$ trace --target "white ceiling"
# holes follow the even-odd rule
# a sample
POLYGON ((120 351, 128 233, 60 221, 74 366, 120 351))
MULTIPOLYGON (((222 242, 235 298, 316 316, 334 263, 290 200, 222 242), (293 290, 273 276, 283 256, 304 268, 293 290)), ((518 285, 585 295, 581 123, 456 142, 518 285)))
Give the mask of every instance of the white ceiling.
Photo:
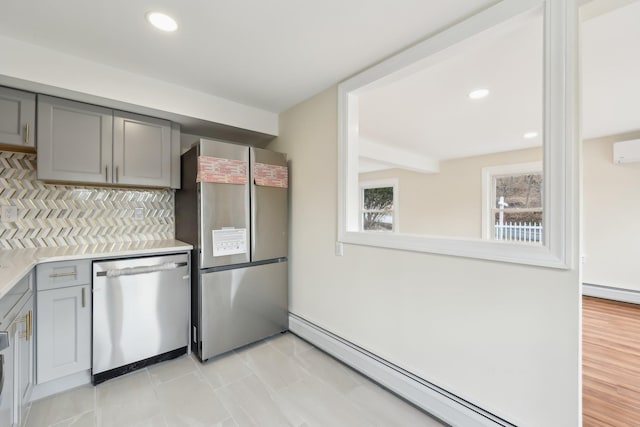
MULTIPOLYGON (((531 18, 506 26, 497 34, 479 36, 466 43, 462 51, 404 79, 365 93, 359 97, 360 139, 375 144, 389 145, 436 161, 489 153, 508 151, 540 145, 542 140, 542 18, 531 18), (492 91, 486 99, 472 101, 467 96, 470 91, 481 86, 492 91), (533 139, 523 139, 523 133, 537 131, 539 136, 533 139)), ((610 9, 598 8, 598 12, 582 24, 582 134, 585 139, 630 132, 640 129, 640 56, 637 51, 640 40, 640 1, 602 0, 600 6, 607 1, 610 9)), ((391 167, 395 165, 368 160, 361 163, 361 171, 367 171, 391 167)))
MULTIPOLYGON (((0 35, 52 49, 103 64, 172 83, 269 111, 280 112, 418 41, 492 4, 498 0, 327 0, 314 2, 301 0, 152 0, 111 0, 100 2, 81 0, 22 0, 0 2, 0 35), (150 10, 164 11, 176 17, 180 27, 176 33, 165 34, 149 26, 143 16, 150 10)), ((377 129, 364 127, 362 134, 373 142, 403 147, 407 151, 423 149, 425 141, 440 141, 440 146, 422 152, 423 157, 446 158, 478 153, 486 148, 492 151, 504 150, 504 140, 518 149, 537 143, 541 140, 525 141, 520 136, 526 131, 540 129, 541 121, 535 106, 541 102, 538 83, 522 84, 534 80, 527 72, 534 71, 537 46, 526 39, 527 27, 489 46, 478 46, 473 55, 445 62, 440 69, 427 70, 425 87, 416 90, 409 81, 397 85, 398 94, 386 93, 384 103, 372 108, 371 122, 385 125, 377 129), (467 91, 476 86, 488 86, 492 91, 491 97, 481 102, 471 103, 466 99, 467 91), (459 115, 476 118, 476 126, 460 125, 459 115), (447 112, 458 112, 458 121, 447 120, 447 112), (471 142, 465 150, 454 140, 471 142), (487 120, 491 115, 503 118, 497 123, 487 120), (421 104, 427 98, 431 107, 421 104), (491 114, 502 109, 502 115, 491 114)), ((640 37, 640 0, 594 0, 593 16, 583 25, 583 135, 588 138, 640 129, 640 56, 636 52, 640 37)))
POLYGON ((541 14, 518 19, 488 33, 484 33, 455 47, 455 53, 447 55, 435 64, 393 83, 367 92, 359 96, 359 132, 362 139, 381 144, 390 144, 435 160, 454 158, 525 148, 542 144, 540 137, 529 140, 522 139, 523 133, 530 131, 541 132, 542 122, 543 66, 543 20, 541 14), (478 100, 469 99, 468 94, 479 87, 491 90, 488 97, 478 100))
POLYGON ((495 2, 491 0, 327 0, 320 1, 298 0, 112 0, 98 1, 76 0, 22 0, 0 2, 0 35, 53 49, 93 61, 172 83, 273 112, 280 112, 413 43, 495 2), (143 15, 152 9, 171 14, 178 22, 180 29, 174 34, 161 33, 147 24, 143 15))

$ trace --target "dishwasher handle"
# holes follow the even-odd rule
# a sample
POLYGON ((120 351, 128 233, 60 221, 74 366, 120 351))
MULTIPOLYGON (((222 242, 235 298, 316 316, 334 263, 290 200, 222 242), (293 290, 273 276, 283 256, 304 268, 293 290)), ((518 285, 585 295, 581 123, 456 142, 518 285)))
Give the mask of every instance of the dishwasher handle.
POLYGON ((96 276, 101 277, 101 276, 112 277, 128 276, 133 275, 146 274, 176 269, 182 267, 187 266, 187 262, 171 262, 167 263, 149 266, 130 267, 128 268, 114 269, 103 271, 96 272, 96 276))

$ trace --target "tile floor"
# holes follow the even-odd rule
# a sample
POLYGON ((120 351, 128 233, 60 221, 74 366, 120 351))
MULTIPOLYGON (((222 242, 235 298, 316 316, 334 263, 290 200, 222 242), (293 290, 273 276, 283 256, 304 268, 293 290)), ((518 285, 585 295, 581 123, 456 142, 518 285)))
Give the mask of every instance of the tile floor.
POLYGON ((440 423, 294 335, 286 333, 202 364, 190 355, 166 362, 102 383, 96 387, 85 386, 32 403, 27 420, 27 427, 138 426, 143 427, 204 426, 234 427, 239 426, 295 426, 299 427, 326 426, 403 426, 443 426, 440 423))

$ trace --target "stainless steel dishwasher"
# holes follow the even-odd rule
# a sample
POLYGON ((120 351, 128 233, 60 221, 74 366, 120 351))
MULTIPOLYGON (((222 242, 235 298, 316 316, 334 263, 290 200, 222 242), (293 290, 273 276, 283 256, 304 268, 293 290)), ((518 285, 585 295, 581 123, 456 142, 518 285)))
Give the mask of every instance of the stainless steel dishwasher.
POLYGON ((92 382, 97 384, 106 380, 160 361, 174 358, 187 352, 189 337, 189 305, 190 283, 188 255, 180 254, 93 262, 93 345, 92 382))

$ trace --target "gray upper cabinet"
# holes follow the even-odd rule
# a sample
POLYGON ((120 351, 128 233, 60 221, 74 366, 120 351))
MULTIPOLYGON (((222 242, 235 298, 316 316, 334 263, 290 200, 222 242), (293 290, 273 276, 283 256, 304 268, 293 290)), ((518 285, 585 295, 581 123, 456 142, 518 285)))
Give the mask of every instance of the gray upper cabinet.
POLYGON ((31 148, 35 148, 35 94, 18 90, 8 88, 0 87, 0 144, 4 144, 13 146, 31 148))
POLYGON ((171 187, 171 125, 169 121, 128 113, 118 111, 114 113, 114 130, 113 147, 114 169, 114 183, 126 185, 139 185, 165 187, 171 187))
POLYGON ((47 180, 92 183, 112 183, 112 110, 105 108, 47 96, 38 95, 38 138, 37 173, 38 179, 47 180))
MULTIPOLYGON (((132 186, 175 187, 180 184, 172 181, 172 159, 173 152, 171 122, 163 120, 49 96, 38 95, 38 138, 37 175, 40 180, 132 186)), ((179 127, 177 137, 179 144, 179 127)))

